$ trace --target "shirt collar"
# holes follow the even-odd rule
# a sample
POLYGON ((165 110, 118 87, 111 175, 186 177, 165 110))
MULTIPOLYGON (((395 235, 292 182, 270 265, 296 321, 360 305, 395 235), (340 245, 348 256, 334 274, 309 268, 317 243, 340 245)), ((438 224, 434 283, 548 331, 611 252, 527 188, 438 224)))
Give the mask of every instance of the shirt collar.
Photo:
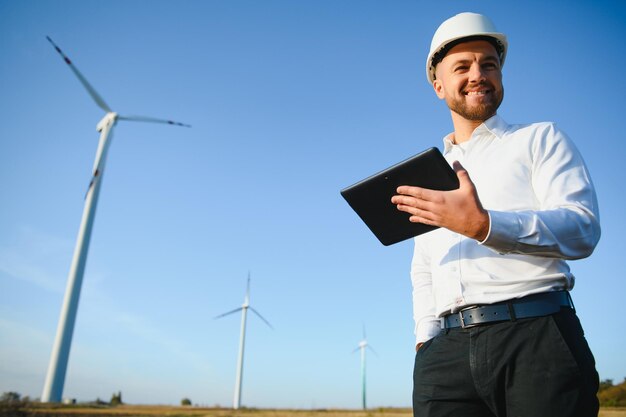
MULTIPOLYGON (((490 133, 500 139, 505 134, 509 127, 508 123, 496 114, 484 122, 476 128, 472 134, 472 138, 484 132, 490 133)), ((446 152, 453 146, 455 145, 451 138, 454 133, 450 133, 443 138, 444 148, 446 152)))

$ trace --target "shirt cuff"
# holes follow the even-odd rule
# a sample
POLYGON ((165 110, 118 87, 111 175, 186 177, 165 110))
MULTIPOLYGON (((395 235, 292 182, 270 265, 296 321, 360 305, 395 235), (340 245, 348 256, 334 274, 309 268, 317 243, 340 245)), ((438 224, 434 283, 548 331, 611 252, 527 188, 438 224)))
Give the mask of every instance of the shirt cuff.
POLYGON ((489 232, 486 238, 480 244, 488 247, 502 254, 511 253, 515 249, 518 237, 521 231, 521 225, 519 217, 512 212, 488 211, 490 222, 489 232))
POLYGON ((420 324, 416 328, 415 335, 416 333, 416 344, 425 342, 429 340, 438 334, 441 330, 441 323, 440 319, 427 319, 420 321, 420 324))

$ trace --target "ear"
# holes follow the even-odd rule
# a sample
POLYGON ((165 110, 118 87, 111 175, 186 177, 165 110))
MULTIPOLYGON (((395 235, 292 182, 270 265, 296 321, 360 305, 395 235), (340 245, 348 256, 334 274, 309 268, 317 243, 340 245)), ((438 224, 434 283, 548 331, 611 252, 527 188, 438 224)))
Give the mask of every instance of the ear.
POLYGON ((444 94, 444 88, 443 84, 440 79, 436 79, 434 80, 433 81, 433 88, 435 93, 439 99, 444 99, 445 95, 444 94))

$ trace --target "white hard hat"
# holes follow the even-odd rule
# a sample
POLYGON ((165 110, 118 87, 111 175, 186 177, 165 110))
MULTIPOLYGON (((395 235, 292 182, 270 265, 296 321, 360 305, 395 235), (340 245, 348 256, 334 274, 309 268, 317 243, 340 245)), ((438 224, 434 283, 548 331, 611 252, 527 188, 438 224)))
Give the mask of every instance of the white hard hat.
POLYGON ((453 42, 466 38, 473 37, 484 37, 486 40, 493 41, 500 58, 501 65, 503 65, 506 55, 508 43, 506 36, 502 33, 497 32, 495 27, 491 20, 485 16, 475 13, 465 12, 456 15, 448 19, 441 24, 436 31, 432 39, 430 50, 426 63, 426 72, 429 83, 432 84, 435 77, 435 69, 436 65, 443 57, 435 57, 435 55, 443 51, 444 57, 453 42), (434 56, 436 62, 433 63, 434 56))

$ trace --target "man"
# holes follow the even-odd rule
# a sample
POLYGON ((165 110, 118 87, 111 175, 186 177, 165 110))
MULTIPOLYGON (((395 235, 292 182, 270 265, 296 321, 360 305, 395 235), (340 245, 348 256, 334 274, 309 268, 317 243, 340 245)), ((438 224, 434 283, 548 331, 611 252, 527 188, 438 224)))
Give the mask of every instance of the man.
POLYGON ((497 32, 489 18, 475 13, 461 13, 442 23, 435 33, 427 61, 427 76, 436 94, 450 109, 454 131, 444 138, 444 155, 456 171, 460 184, 459 189, 445 192, 406 186, 399 187, 391 202, 410 215, 409 220, 442 227, 416 238, 411 270, 416 338, 413 403, 415 416, 496 416, 521 417, 596 416, 598 379, 595 364, 569 296, 575 280, 565 260, 584 258, 592 253, 600 237, 599 215, 595 192, 585 164, 572 142, 552 122, 510 126, 495 113, 503 98, 502 69, 508 48, 506 36, 497 32))

